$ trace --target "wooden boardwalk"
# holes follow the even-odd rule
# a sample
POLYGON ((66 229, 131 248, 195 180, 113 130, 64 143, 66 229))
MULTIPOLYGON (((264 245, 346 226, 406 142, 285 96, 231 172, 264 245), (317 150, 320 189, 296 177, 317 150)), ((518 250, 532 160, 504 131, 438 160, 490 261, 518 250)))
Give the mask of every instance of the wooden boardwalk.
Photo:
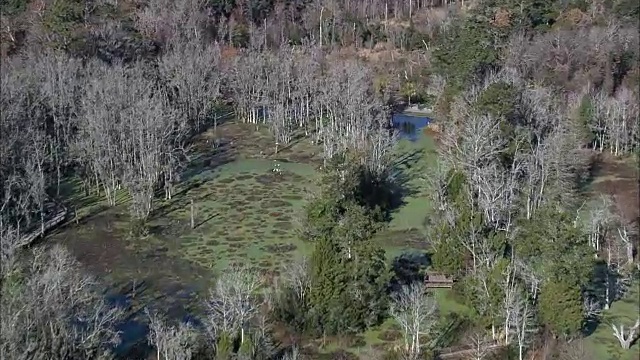
POLYGON ((45 222, 44 227, 38 226, 37 229, 27 234, 20 239, 17 244, 18 247, 22 247, 30 245, 34 241, 52 229, 56 227, 62 223, 66 219, 68 212, 66 208, 62 207, 61 208, 54 217, 49 220, 45 222))

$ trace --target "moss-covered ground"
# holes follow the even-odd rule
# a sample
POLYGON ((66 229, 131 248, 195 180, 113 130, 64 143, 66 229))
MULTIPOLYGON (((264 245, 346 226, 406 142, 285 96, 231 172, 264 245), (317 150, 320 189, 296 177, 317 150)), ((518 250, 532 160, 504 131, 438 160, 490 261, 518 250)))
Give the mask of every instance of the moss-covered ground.
POLYGON ((633 326, 640 315, 640 287, 636 283, 630 290, 623 299, 613 303, 610 309, 604 311, 603 316, 600 323, 593 333, 586 337, 586 347, 593 352, 593 359, 612 360, 636 360, 640 359, 640 345, 636 342, 630 349, 625 350, 621 347, 619 341, 613 336, 612 324, 617 326, 624 325, 627 330, 633 326))
POLYGON ((162 205, 167 207, 150 224, 159 237, 176 239, 182 257, 202 267, 217 270, 223 270, 233 263, 254 266, 266 271, 277 269, 284 261, 308 252, 309 245, 299 240, 297 233, 298 216, 303 206, 305 197, 310 196, 314 184, 315 172, 311 165, 277 162, 279 171, 274 173, 274 160, 246 159, 221 166, 214 172, 204 173, 190 180, 194 185, 186 184, 186 189, 179 197, 162 205), (194 222, 195 227, 191 229, 191 200, 193 200, 194 222))

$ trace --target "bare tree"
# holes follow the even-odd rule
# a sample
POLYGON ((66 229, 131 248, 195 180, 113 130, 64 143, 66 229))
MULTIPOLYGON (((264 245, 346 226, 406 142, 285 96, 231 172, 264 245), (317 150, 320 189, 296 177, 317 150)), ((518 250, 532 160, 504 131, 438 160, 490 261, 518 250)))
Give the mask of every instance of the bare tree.
POLYGON ((420 336, 429 333, 435 324, 435 319, 437 311, 437 304, 433 298, 426 293, 423 284, 419 283, 415 283, 401 287, 399 292, 393 295, 393 300, 389 309, 390 314, 398 323, 401 327, 404 335, 405 347, 405 351, 412 356, 416 356, 420 354, 422 350, 420 342, 420 336))
POLYGON ((246 327, 259 310, 260 304, 257 291, 263 284, 262 279, 258 274, 251 270, 246 268, 233 268, 227 270, 217 281, 214 289, 212 289, 210 297, 206 304, 208 309, 208 320, 209 332, 212 336, 216 337, 223 333, 229 336, 234 336, 239 330, 241 343, 245 341, 245 333, 246 327))
POLYGON ((511 260, 516 269, 518 278, 523 281, 524 285, 528 287, 528 292, 531 297, 532 302, 536 303, 538 295, 542 281, 542 274, 541 274, 524 261, 520 259, 516 256, 513 256, 511 260))
POLYGON ((612 302, 623 297, 631 280, 631 275, 625 267, 625 254, 624 247, 626 244, 623 238, 612 232, 606 242, 606 250, 605 257, 606 266, 605 283, 605 297, 604 308, 608 310, 612 302))
POLYGON ((598 253, 601 249, 601 246, 609 235, 609 233, 615 220, 615 216, 612 211, 613 202, 611 198, 602 194, 600 197, 587 204, 586 213, 584 217, 585 227, 588 232, 589 243, 598 253))
POLYGON ((125 66, 116 64, 108 68, 98 63, 90 63, 87 69, 93 80, 87 84, 79 125, 79 132, 77 148, 81 160, 93 175, 96 185, 102 186, 110 205, 115 205, 116 193, 124 184, 132 198, 132 214, 139 219, 146 219, 152 209, 153 196, 157 185, 163 184, 165 188, 165 197, 171 197, 171 184, 176 180, 185 152, 184 141, 189 132, 189 128, 184 116, 169 103, 170 95, 157 86, 158 77, 154 69, 140 63, 125 66))
POLYGON ((558 355, 559 360, 594 360, 593 353, 585 346, 585 342, 583 339, 579 339, 569 342, 571 343, 563 343, 559 346, 558 355))
POLYGON ((429 194, 434 204, 437 204, 437 210, 443 212, 449 207, 449 202, 447 196, 447 192, 452 179, 452 177, 449 173, 446 163, 439 158, 432 170, 427 176, 425 180, 430 188, 429 194))
POLYGON ((303 257, 302 259, 294 261, 284 266, 282 273, 285 281, 295 292, 300 301, 304 301, 310 286, 309 265, 307 257, 303 257))
POLYGON ((194 328, 189 324, 181 323, 176 326, 167 325, 164 320, 154 313, 150 313, 147 308, 146 312, 150 322, 149 328, 148 341, 156 350, 156 360, 189 360, 193 358, 194 354, 194 349, 198 340, 198 335, 194 328))
MULTIPOLYGON (((470 184, 472 192, 478 194, 483 194, 482 184, 485 182, 483 177, 485 169, 492 164, 503 151, 506 143, 500 132, 500 120, 490 115, 476 115, 464 109, 470 107, 464 103, 471 100, 458 99, 456 103, 460 105, 457 116, 457 123, 446 127, 443 145, 443 154, 452 167, 463 171, 470 184)), ((478 96, 472 92, 466 96, 478 96)))
POLYGON ((44 102, 53 121, 51 132, 50 151, 56 171, 56 195, 60 196, 60 187, 62 176, 62 168, 68 164, 70 160, 68 152, 68 147, 71 143, 75 121, 78 111, 78 97, 81 83, 79 79, 81 66, 81 61, 70 57, 63 53, 46 51, 41 56, 32 56, 35 60, 32 66, 41 84, 40 89, 44 102))
POLYGON ((511 344, 511 336, 518 327, 514 324, 521 304, 521 295, 516 280, 516 273, 514 264, 511 261, 503 272, 503 279, 501 285, 502 291, 504 295, 502 307, 502 315, 504 323, 503 330, 504 328, 504 343, 507 345, 511 344))
POLYGON ((613 330, 613 335, 619 340, 620 344, 623 349, 629 349, 632 343, 638 339, 640 327, 640 318, 638 318, 633 326, 628 329, 628 331, 625 331, 625 325, 621 324, 617 326, 613 323, 611 326, 613 330))
POLYGON ((175 105, 186 120, 190 121, 194 129, 198 131, 206 119, 212 117, 212 112, 221 95, 220 90, 223 75, 219 47, 216 45, 204 46, 195 41, 175 43, 158 61, 159 75, 166 81, 166 85, 175 105))
POLYGON ((203 7, 205 2, 201 0, 192 0, 177 2, 165 0, 154 0, 149 2, 146 6, 136 13, 136 27, 142 33, 163 42, 176 43, 189 41, 193 38, 202 41, 204 36, 203 31, 207 20, 203 7))
POLYGON ((95 179, 96 186, 102 187, 109 204, 113 206, 116 201, 116 192, 121 188, 128 135, 129 128, 123 130, 124 122, 120 113, 130 108, 132 104, 147 97, 153 85, 140 71, 139 67, 128 68, 118 64, 108 67, 98 62, 88 64, 85 70, 90 79, 85 86, 85 95, 82 100, 82 109, 79 121, 79 128, 77 149, 81 159, 87 166, 95 179))
POLYGON ((476 330, 472 332, 467 341, 472 348, 469 354, 465 358, 469 360, 485 360, 491 354, 491 350, 489 346, 493 345, 493 341, 491 341, 490 337, 482 330, 476 330))
POLYGON ((18 245, 20 239, 17 231, 13 228, 2 224, 0 227, 0 283, 14 270, 17 262, 17 254, 19 250, 18 245))
POLYGON ((143 93, 142 97, 121 113, 123 127, 128 130, 129 136, 123 140, 122 182, 127 188, 132 198, 131 202, 133 213, 137 218, 144 219, 148 216, 152 209, 152 202, 156 185, 160 180, 160 176, 165 164, 169 163, 169 156, 172 151, 173 140, 182 134, 176 134, 175 127, 177 115, 172 109, 164 106, 165 102, 162 96, 143 93))
POLYGON ((547 88, 533 84, 522 90, 522 104, 520 110, 527 125, 529 135, 535 141, 530 141, 523 164, 524 183, 523 190, 526 195, 525 208, 527 218, 531 218, 539 207, 550 201, 558 201, 570 204, 573 200, 577 191, 575 179, 582 175, 587 166, 587 158, 580 150, 582 144, 578 129, 574 123, 569 121, 559 121, 565 117, 566 108, 561 105, 560 97, 551 90, 547 88))
POLYGON ((638 106, 638 95, 634 92, 623 86, 621 86, 613 97, 609 97, 604 88, 594 95, 591 100, 594 104, 594 114, 591 125, 591 130, 595 135, 595 140, 594 147, 601 152, 608 148, 611 154, 616 156, 626 154, 637 147, 637 142, 634 137, 638 130, 638 122, 640 114, 638 106))
POLYGON ((50 250, 40 249, 35 250, 29 267, 24 269, 25 281, 21 283, 2 281, 1 313, 0 353, 12 359, 61 359, 77 358, 94 359, 107 357, 109 345, 117 344, 119 337, 114 327, 124 318, 122 310, 108 305, 101 294, 96 291, 94 280, 80 271, 78 263, 63 249, 57 246, 50 250))
POLYGON ((624 245, 626 257, 626 265, 631 265, 634 261, 634 245, 631 239, 631 232, 627 226, 622 226, 617 229, 619 239, 624 245))
POLYGON ((514 311, 510 326, 511 330, 509 331, 514 331, 517 343, 518 349, 519 360, 525 360, 525 353, 532 341, 532 337, 537 331, 534 321, 535 308, 520 292, 514 304, 514 311))

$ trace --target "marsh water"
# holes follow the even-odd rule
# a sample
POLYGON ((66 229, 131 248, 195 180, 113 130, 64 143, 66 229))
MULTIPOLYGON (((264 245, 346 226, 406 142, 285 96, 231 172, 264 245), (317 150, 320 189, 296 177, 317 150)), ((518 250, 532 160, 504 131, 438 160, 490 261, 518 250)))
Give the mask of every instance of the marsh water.
POLYGON ((394 128, 398 129, 401 138, 411 141, 417 141, 421 135, 424 128, 428 126, 431 120, 428 116, 408 113, 396 113, 392 115, 392 124, 394 128))
MULTIPOLYGON (((129 317, 119 328, 123 342, 115 349, 118 356, 123 359, 134 357, 139 357, 143 358, 150 349, 146 344, 146 337, 148 333, 148 329, 144 314, 138 313, 129 317)), ((413 142, 418 141, 423 135, 424 130, 432 120, 424 114, 420 114, 399 112, 392 115, 392 124, 393 128, 397 129, 401 138, 413 142)), ((190 307, 196 299, 188 299, 180 298, 176 295, 174 301, 170 301, 172 305, 170 310, 173 320, 177 320, 185 322, 189 322, 194 325, 199 325, 196 317, 191 314, 190 307)), ((110 303, 126 308, 133 307, 128 296, 120 294, 112 294, 108 299, 110 303)), ((251 163, 251 167, 261 168, 260 164, 251 163)), ((156 304, 151 303, 146 305, 154 309, 156 304)), ((212 175, 207 172, 198 176, 203 176, 212 175)), ((302 166, 298 164, 290 164, 293 166, 302 166)), ((267 165, 271 166, 271 161, 267 165)))

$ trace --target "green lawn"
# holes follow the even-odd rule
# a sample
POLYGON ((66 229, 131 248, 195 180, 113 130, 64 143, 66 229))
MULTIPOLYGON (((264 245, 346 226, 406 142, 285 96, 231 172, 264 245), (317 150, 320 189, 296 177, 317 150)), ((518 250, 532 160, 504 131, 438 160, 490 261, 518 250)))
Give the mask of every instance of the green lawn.
POLYGON ((637 282, 625 297, 619 301, 613 303, 610 309, 605 311, 601 322, 594 333, 587 337, 585 340, 588 347, 592 352, 595 360, 636 360, 640 359, 640 346, 636 343, 631 349, 627 350, 622 349, 618 341, 613 335, 611 324, 619 325, 622 324, 627 328, 633 326, 640 313, 640 289, 637 282))
POLYGON ((403 204, 392 213, 392 218, 386 230, 377 235, 377 239, 386 250, 390 259, 408 252, 423 251, 429 246, 425 241, 425 220, 432 210, 427 179, 436 159, 435 144, 432 138, 422 135, 416 142, 401 139, 396 150, 398 161, 396 165, 399 172, 402 185, 406 194, 402 200, 403 204))
POLYGON ((393 215, 392 221, 389 225, 390 229, 395 230, 400 230, 419 229, 423 228, 424 220, 427 215, 431 210, 431 205, 429 197, 427 180, 430 168, 434 166, 436 158, 434 142, 432 138, 423 135, 418 141, 412 142, 402 139, 398 145, 397 151, 399 160, 398 167, 404 179, 405 177, 404 186, 409 194, 404 199, 404 204, 393 215))

